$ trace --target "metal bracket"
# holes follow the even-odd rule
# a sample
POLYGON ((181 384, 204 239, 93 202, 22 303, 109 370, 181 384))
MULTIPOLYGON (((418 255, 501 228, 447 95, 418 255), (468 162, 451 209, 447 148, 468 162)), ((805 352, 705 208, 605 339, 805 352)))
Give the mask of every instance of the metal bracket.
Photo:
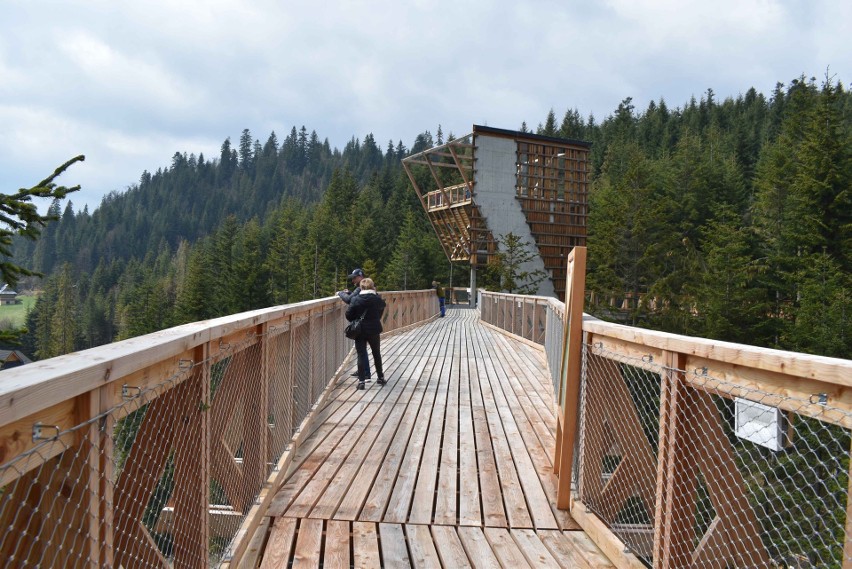
POLYGON ((45 440, 54 439, 58 437, 60 432, 60 427, 53 425, 45 425, 40 422, 36 422, 33 426, 32 433, 32 438, 33 442, 41 440, 45 440), (42 433, 44 429, 51 429, 55 431, 54 435, 49 437, 47 436, 43 436, 42 433))
POLYGON ((180 359, 178 362, 178 366, 179 370, 184 371, 184 372, 189 370, 194 366, 194 361, 190 359, 180 359))
POLYGON ((708 374, 708 368, 706 367, 701 367, 699 368, 695 368, 694 372, 694 375, 699 376, 707 376, 708 374))
POLYGON ((828 393, 817 393, 819 394, 814 394, 809 397, 809 402, 812 404, 818 404, 826 407, 828 400, 828 393))
POLYGON ((654 359, 653 356, 654 355, 648 354, 642 356, 642 361, 648 363, 652 363, 654 359))
POLYGON ((142 388, 135 386, 131 386, 127 384, 123 384, 121 392, 122 398, 126 400, 132 399, 132 398, 141 394, 142 388), (131 395, 131 390, 135 390, 135 395, 131 395))

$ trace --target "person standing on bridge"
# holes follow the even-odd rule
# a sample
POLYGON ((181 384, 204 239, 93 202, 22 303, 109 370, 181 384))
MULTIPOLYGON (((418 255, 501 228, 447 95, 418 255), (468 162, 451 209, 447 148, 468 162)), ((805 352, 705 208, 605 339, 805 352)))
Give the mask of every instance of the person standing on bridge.
POLYGON ((369 370, 369 364, 367 350, 367 343, 370 346, 377 375, 377 384, 382 385, 386 383, 384 375, 380 347, 380 335, 382 331, 381 318, 385 309, 386 303, 377 292, 373 280, 369 278, 363 278, 360 282, 360 293, 352 297, 345 315, 347 320, 351 322, 363 317, 361 324, 361 333, 355 340, 355 345, 358 363, 357 368, 358 381, 357 389, 361 390, 365 389, 365 379, 369 370))
POLYGON ((435 288, 439 303, 440 313, 440 317, 444 318, 445 314, 445 290, 437 280, 432 282, 433 288, 435 288))
MULTIPOLYGON (((355 268, 347 277, 347 279, 352 281, 356 288, 351 293, 347 290, 344 290, 337 293, 340 298, 347 304, 351 304, 352 299, 356 298, 361 293, 360 283, 366 276, 363 270, 359 268, 355 268)), ((371 377, 369 366, 366 369, 366 379, 370 379, 371 377)), ((357 371, 350 374, 351 377, 358 377, 358 373, 357 371)))

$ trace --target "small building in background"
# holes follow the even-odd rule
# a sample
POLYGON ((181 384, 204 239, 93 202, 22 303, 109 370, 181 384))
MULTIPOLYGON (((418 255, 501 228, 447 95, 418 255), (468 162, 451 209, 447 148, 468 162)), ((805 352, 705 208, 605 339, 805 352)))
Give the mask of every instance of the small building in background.
POLYGON ((0 288, 0 305, 20 304, 22 301, 18 297, 18 293, 12 289, 8 284, 3 284, 0 288))
POLYGON ((24 353, 19 350, 0 350, 0 370, 8 369, 31 363, 31 361, 24 353))

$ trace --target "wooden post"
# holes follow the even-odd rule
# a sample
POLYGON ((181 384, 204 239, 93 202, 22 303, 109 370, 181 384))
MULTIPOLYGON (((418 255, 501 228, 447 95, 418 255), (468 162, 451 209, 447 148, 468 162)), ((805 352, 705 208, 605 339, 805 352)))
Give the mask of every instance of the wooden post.
POLYGON ((175 567, 206 567, 208 563, 208 552, 210 532, 209 523, 210 459, 210 365, 208 359, 208 343, 195 348, 193 360, 197 362, 183 394, 183 401, 178 402, 172 425, 167 427, 179 433, 175 440, 175 486, 173 495, 175 516, 174 541, 175 567))
POLYGON ((582 356, 582 325, 585 279, 586 247, 575 247, 568 257, 568 270, 566 291, 565 321, 561 370, 560 392, 557 396, 559 404, 558 421, 560 428, 557 433, 559 447, 556 451, 556 464, 559 474, 556 504, 559 509, 570 509, 570 496, 571 475, 577 430, 582 356))
POLYGON ((99 471, 101 477, 99 481, 100 513, 99 542, 100 546, 99 567, 114 567, 114 507, 115 503, 114 492, 114 470, 115 466, 114 449, 114 435, 116 420, 112 413, 108 413, 115 405, 115 391, 110 384, 99 389, 100 395, 98 400, 100 413, 106 413, 99 423, 100 429, 99 435, 100 461, 99 471))
MULTIPOLYGON (((83 522, 88 528, 80 533, 87 536, 86 551, 81 555, 81 559, 86 560, 92 565, 101 565, 100 546, 101 500, 101 492, 102 468, 100 446, 102 441, 101 432, 101 421, 92 421, 83 432, 80 443, 86 457, 86 471, 80 483, 86 487, 87 508, 81 508, 83 515, 83 522)), ((95 389, 78 397, 78 421, 82 423, 97 415, 100 409, 100 390, 95 389)))
POLYGON ((694 456, 688 452, 685 429, 690 421, 690 407, 684 399, 685 385, 682 372, 686 363, 686 355, 664 350, 661 390, 658 458, 657 467, 657 487, 655 511, 654 552, 655 567, 680 567, 689 564, 692 549, 695 490, 695 471, 694 456))
POLYGON ((246 507, 243 513, 247 512, 261 488, 266 477, 267 456, 265 451, 267 447, 268 425, 267 419, 268 399, 268 367, 265 363, 265 345, 267 341, 265 335, 266 323, 255 329, 261 340, 245 349, 246 355, 243 361, 246 365, 240 379, 245 382, 243 422, 243 477, 244 483, 243 494, 246 498, 246 507))

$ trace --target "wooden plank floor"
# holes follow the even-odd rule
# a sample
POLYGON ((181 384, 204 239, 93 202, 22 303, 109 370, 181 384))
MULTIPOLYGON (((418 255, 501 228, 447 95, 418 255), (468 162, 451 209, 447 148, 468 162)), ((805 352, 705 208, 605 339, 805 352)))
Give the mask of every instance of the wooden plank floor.
POLYGON ((355 390, 354 357, 326 399, 267 512, 268 536, 257 563, 262 567, 568 567, 612 567, 610 563, 566 512, 555 509, 555 478, 552 473, 555 423, 552 389, 543 352, 479 324, 477 310, 451 308, 444 319, 384 339, 382 348, 387 386, 370 383, 365 391, 355 390))

